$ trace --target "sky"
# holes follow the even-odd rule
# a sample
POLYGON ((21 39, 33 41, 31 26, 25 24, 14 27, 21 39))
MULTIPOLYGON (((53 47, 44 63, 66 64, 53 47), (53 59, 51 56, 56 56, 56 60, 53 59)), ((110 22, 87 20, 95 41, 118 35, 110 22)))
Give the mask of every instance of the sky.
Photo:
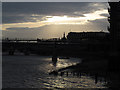
POLYGON ((3 38, 7 37, 12 38, 17 38, 34 39, 38 38, 43 39, 55 38, 59 38, 63 37, 63 35, 64 31, 66 35, 70 32, 91 32, 89 31, 95 32, 99 32, 101 31, 108 32, 107 27, 109 24, 107 20, 108 15, 109 16, 107 7, 108 8, 109 7, 108 3, 102 2, 58 2, 3 2, 2 5, 2 34, 3 38))

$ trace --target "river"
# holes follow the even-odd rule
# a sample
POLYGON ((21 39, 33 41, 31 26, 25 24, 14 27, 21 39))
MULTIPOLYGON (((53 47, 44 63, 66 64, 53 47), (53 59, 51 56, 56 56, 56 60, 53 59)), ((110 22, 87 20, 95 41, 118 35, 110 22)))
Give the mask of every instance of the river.
POLYGON ((3 88, 107 88, 104 86, 105 82, 98 82, 96 85, 94 79, 89 76, 82 75, 81 78, 77 76, 74 76, 69 73, 68 72, 68 76, 64 75, 64 76, 57 75, 59 76, 49 75, 49 72, 54 70, 69 66, 76 64, 81 62, 81 59, 79 58, 62 59, 58 59, 58 60, 55 67, 52 62, 51 56, 39 56, 35 55, 27 56, 20 55, 12 56, 4 55, 2 58, 2 77, 3 81, 2 82, 3 88))

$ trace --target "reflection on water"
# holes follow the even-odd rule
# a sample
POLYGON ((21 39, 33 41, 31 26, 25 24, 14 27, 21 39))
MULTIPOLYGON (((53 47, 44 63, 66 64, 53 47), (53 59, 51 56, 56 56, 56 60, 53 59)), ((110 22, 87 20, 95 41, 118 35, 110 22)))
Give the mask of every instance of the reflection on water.
POLYGON ((81 59, 77 58, 63 59, 57 59, 56 67, 53 65, 51 56, 45 56, 47 57, 41 56, 3 56, 3 88, 105 88, 104 83, 106 82, 98 82, 96 85, 94 79, 88 76, 82 75, 80 76, 82 77, 74 76, 70 73, 72 72, 68 72, 67 75, 59 76, 61 75, 56 76, 50 75, 48 73, 53 70, 59 69, 65 67, 81 62, 81 59))
POLYGON ((49 79, 49 81, 51 85, 51 87, 62 88, 86 88, 84 87, 89 88, 105 88, 100 84, 104 84, 105 83, 100 83, 100 82, 97 84, 95 84, 93 79, 89 77, 83 76, 81 78, 75 77, 69 76, 71 77, 63 77, 65 76, 61 77, 59 76, 55 78, 54 77, 54 81, 53 79, 49 79))
POLYGON ((49 65, 54 66, 55 63, 57 69, 67 67, 73 65, 74 65, 81 62, 81 59, 79 58, 75 58, 65 59, 61 59, 57 58, 57 61, 52 61, 53 65, 51 64, 49 65))
POLYGON ((53 66, 57 67, 56 66, 57 60, 57 56, 52 56, 52 60, 53 66))

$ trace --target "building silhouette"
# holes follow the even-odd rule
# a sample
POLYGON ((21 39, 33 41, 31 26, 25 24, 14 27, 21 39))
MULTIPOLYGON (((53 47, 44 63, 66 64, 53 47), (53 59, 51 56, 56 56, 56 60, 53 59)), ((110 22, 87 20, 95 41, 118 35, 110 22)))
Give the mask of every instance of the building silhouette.
POLYGON ((108 10, 110 17, 108 17, 108 20, 110 24, 110 28, 109 26, 108 29, 110 33, 110 40, 111 38, 110 42, 111 50, 110 48, 109 61, 109 66, 110 70, 114 71, 118 71, 120 69, 119 62, 120 43, 119 40, 120 42, 120 2, 109 2, 110 9, 109 7, 108 10))
POLYGON ((105 39, 109 33, 101 32, 69 32, 67 36, 68 41, 73 42, 77 42, 85 40, 99 40, 97 41, 101 40, 105 40, 105 39))
POLYGON ((120 2, 109 2, 110 9, 109 7, 108 9, 110 16, 109 18, 108 16, 108 20, 110 24, 110 27, 108 29, 111 35, 112 40, 116 41, 120 39, 120 2))

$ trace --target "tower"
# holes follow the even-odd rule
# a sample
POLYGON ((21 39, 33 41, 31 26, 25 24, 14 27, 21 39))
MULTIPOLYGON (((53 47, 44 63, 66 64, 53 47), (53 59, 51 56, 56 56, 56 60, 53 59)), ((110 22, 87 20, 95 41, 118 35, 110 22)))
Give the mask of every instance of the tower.
POLYGON ((66 40, 65 33, 64 31, 63 38, 61 39, 64 43, 66 40))
POLYGON ((64 31, 63 38, 65 38, 65 33, 64 31))

